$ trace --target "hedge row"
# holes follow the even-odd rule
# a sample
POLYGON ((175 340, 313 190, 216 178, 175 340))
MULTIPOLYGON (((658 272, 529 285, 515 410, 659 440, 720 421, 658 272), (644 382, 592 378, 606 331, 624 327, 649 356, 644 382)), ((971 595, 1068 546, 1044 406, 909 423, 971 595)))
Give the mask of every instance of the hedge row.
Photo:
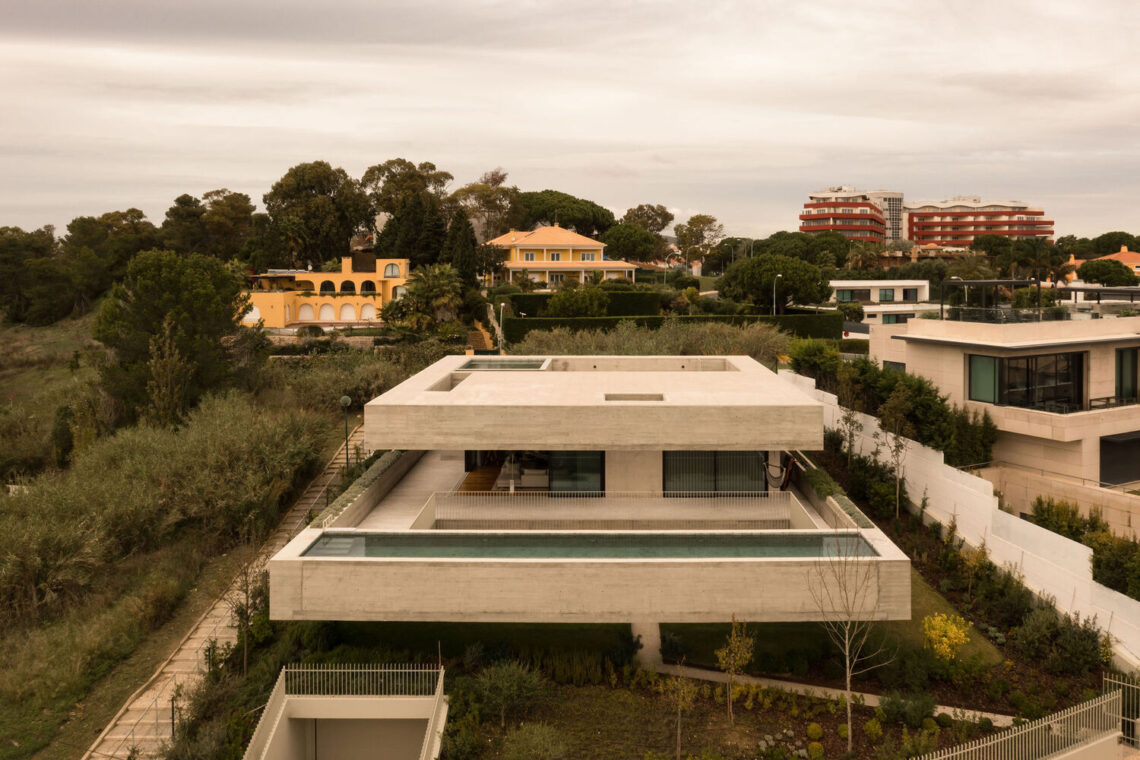
MULTIPOLYGON (((661 293, 657 291, 632 291, 606 290, 609 301, 606 311, 608 317, 636 316, 651 316, 661 314, 661 293)), ((516 314, 524 313, 531 317, 545 316, 548 300, 552 297, 553 293, 517 293, 510 295, 512 307, 516 314)))
POLYGON ((769 323, 796 337, 831 338, 838 339, 842 332, 843 316, 837 312, 816 312, 809 314, 797 314, 772 316, 760 315, 703 315, 683 316, 591 317, 559 318, 529 317, 525 318, 505 317, 503 327, 505 339, 510 343, 521 341, 531 330, 550 330, 561 326, 573 330, 612 330, 620 321, 631 321, 640 326, 658 328, 669 318, 683 324, 693 324, 707 322, 719 322, 738 325, 760 322, 769 323))

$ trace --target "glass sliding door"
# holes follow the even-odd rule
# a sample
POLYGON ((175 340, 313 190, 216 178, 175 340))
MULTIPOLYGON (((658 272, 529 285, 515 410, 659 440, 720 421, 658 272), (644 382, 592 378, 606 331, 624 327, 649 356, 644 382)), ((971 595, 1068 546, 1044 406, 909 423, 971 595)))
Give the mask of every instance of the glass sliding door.
POLYGON ((764 468, 764 459, 760 452, 750 451, 725 451, 716 453, 716 491, 742 492, 763 491, 766 487, 764 468))
POLYGON ((549 451, 550 477, 549 489, 551 493, 600 492, 605 491, 604 478, 605 465, 604 458, 604 451, 549 451))
POLYGON ((705 492, 714 491, 716 487, 716 473, 715 452, 707 451, 664 451, 663 456, 663 491, 668 492, 681 492, 694 491, 705 492))
POLYGON ((765 456, 762 452, 748 451, 665 451, 663 455, 663 490, 667 493, 692 492, 749 492, 765 490, 766 484, 764 467, 765 456))

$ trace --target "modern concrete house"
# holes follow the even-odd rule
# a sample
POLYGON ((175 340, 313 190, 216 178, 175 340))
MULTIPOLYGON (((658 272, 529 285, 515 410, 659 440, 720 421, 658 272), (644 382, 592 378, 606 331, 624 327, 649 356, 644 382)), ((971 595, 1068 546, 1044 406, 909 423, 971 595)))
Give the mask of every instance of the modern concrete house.
MULTIPOLYGON (((1019 468, 1031 468, 1039 484, 1036 494, 1026 490, 1028 500, 1051 491, 1041 480, 1042 476, 1072 479, 1095 486, 1119 486, 1140 481, 1140 386, 1137 369, 1140 352, 1140 317, 1084 313, 1056 307, 1037 315, 1054 317, 1049 321, 1006 322, 917 319, 902 325, 881 325, 870 330, 870 354, 874 360, 929 378, 956 404, 991 415, 1000 432, 993 454, 995 461, 1019 468)), ((990 320, 997 309, 960 309, 962 319, 969 312, 985 313, 990 320)))
POLYGON ((365 445, 372 450, 389 450, 360 494, 304 530, 270 561, 271 617, 286 620, 533 622, 721 622, 732 616, 754 622, 824 620, 838 613, 815 604, 810 589, 835 562, 847 562, 852 576, 874 577, 859 618, 910 619, 910 572, 907 557, 861 515, 851 515, 834 501, 792 488, 791 451, 823 447, 822 405, 747 356, 622 356, 486 357, 448 356, 369 403, 365 409, 365 445))

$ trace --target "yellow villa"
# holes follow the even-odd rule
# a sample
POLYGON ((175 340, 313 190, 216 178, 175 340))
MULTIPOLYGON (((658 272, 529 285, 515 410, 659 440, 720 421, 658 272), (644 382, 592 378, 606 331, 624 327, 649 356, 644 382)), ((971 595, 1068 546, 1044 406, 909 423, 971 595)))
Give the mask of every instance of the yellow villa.
POLYGON ((583 281, 594 272, 601 272, 606 279, 624 277, 633 281, 635 266, 625 261, 604 259, 605 244, 569 230, 554 225, 541 227, 529 232, 513 230, 487 242, 504 248, 508 253, 504 266, 512 278, 516 272, 524 272, 530 279, 553 286, 567 278, 583 281))
POLYGON ((341 257, 341 272, 273 269, 253 276, 253 284, 249 292, 252 308, 242 321, 253 325, 260 319, 267 328, 299 327, 307 324, 336 325, 374 324, 379 322, 381 307, 403 295, 410 262, 406 259, 379 259, 354 262, 354 257, 341 257))

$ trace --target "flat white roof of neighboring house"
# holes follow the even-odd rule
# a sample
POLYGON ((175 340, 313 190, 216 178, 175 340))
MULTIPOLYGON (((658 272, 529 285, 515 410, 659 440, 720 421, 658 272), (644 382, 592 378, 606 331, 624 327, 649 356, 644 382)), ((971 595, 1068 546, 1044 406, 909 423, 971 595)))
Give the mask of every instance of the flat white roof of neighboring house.
POLYGON ((448 356, 368 403, 365 408, 365 443, 369 449, 510 449, 541 448, 557 450, 763 450, 818 449, 822 444, 823 424, 822 405, 748 356, 624 356, 486 357, 448 356))
POLYGON ((837 288, 852 289, 870 287, 920 287, 929 286, 929 281, 925 280, 830 280, 828 284, 833 288, 837 288))

